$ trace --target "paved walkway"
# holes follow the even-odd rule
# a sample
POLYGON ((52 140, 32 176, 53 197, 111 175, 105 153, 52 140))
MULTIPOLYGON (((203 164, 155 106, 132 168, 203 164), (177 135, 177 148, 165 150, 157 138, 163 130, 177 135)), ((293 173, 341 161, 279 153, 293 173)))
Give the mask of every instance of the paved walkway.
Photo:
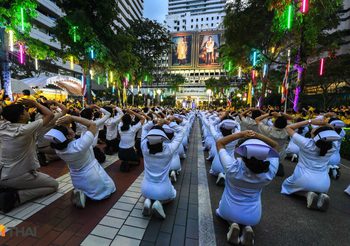
MULTIPOLYGON (((53 163, 40 170, 51 175, 60 182, 59 192, 26 204, 7 214, 0 214, 0 223, 8 227, 29 228, 36 230, 36 236, 24 236, 7 233, 6 237, 0 239, 0 245, 90 245, 94 246, 115 245, 125 246, 130 245, 211 245, 226 245, 226 235, 228 228, 228 224, 216 216, 215 212, 221 197, 223 188, 215 185, 216 178, 209 175, 210 163, 204 160, 207 154, 202 151, 199 123, 195 121, 191 134, 189 147, 186 160, 182 161, 182 171, 177 181, 174 185, 177 192, 176 200, 164 206, 167 217, 164 221, 154 218, 146 218, 142 216, 143 199, 140 188, 143 177, 143 163, 132 169, 130 173, 120 173, 119 168, 120 163, 115 156, 109 156, 104 166, 107 172, 117 184, 117 191, 108 199, 98 202, 88 201, 86 209, 78 209, 73 206, 70 201, 72 186, 66 165, 62 161, 53 163)), ((264 190, 262 195, 263 213, 261 223, 255 227, 256 239, 256 245, 349 245, 350 239, 350 198, 343 193, 344 188, 350 183, 350 166, 348 162, 343 162, 342 175, 339 181, 332 181, 330 192, 331 202, 330 209, 325 213, 308 210, 303 199, 280 195, 280 188, 284 178, 277 178, 264 190)), ((290 175, 293 171, 295 163, 285 162, 286 175, 290 175)))

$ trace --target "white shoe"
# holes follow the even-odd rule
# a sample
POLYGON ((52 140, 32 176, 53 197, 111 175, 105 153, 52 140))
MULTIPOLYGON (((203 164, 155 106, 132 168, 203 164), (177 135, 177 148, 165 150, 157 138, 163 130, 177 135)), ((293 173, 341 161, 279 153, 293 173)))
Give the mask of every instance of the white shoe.
POLYGON ((224 186, 225 184, 225 174, 221 173, 220 172, 216 181, 216 184, 220 186, 224 186))
POLYGON ((350 195, 350 184, 344 191, 346 194, 350 195))
POLYGON ((240 241, 239 235, 240 233, 240 228, 238 224, 233 222, 229 228, 229 232, 227 234, 227 241, 232 244, 237 245, 239 245, 240 241))
POLYGON ((86 198, 85 194, 80 190, 74 189, 71 196, 71 200, 74 205, 79 208, 85 208, 86 198))
POLYGON ((151 214, 151 200, 147 198, 146 198, 144 202, 143 212, 142 210, 143 217, 144 216, 150 216, 151 214))
POLYGON ((319 196, 317 203, 317 208, 322 211, 326 211, 328 209, 329 205, 330 199, 328 195, 324 193, 321 193, 319 196))
POLYGON ((175 183, 177 180, 176 173, 173 169, 170 174, 171 179, 172 180, 170 181, 175 183))
POLYGON ((254 245, 254 234, 253 230, 251 226, 245 226, 245 228, 243 230, 242 235, 240 239, 242 245, 244 245, 249 246, 254 245))
POLYGON ((312 209, 318 209, 317 205, 318 201, 318 195, 316 193, 312 192, 308 192, 307 195, 307 208, 312 209))
POLYGON ((165 219, 166 217, 162 204, 161 204, 158 200, 154 202, 152 206, 152 210, 153 212, 158 218, 165 219))

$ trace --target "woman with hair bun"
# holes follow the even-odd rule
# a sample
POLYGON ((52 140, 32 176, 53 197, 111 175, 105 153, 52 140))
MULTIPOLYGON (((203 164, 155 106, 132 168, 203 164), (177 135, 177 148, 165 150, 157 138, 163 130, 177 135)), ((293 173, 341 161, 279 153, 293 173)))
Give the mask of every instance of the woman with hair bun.
POLYGON ((324 120, 315 119, 300 122, 287 126, 287 133, 291 136, 292 140, 300 149, 298 163, 295 168, 294 173, 283 182, 281 193, 287 195, 294 194, 306 197, 307 203, 307 208, 325 211, 328 209, 330 197, 327 195, 330 185, 330 179, 328 173, 328 162, 336 150, 336 141, 340 139, 340 137, 331 126, 327 125, 324 120), (297 133, 295 130, 301 127, 311 124, 318 127, 313 128, 311 132, 311 138, 306 138, 297 133))
POLYGON ((262 190, 275 176, 278 169, 279 161, 279 155, 276 150, 278 143, 269 138, 250 130, 245 131, 232 134, 218 140, 216 144, 219 154, 221 163, 224 167, 226 175, 225 188, 216 213, 220 217, 231 223, 227 237, 227 242, 237 245, 254 245, 254 233, 252 227, 259 224, 262 212, 261 203, 261 194, 262 190), (241 138, 239 146, 235 148, 235 153, 242 158, 236 158, 228 153, 225 146, 241 138))
POLYGON ((95 158, 92 146, 97 132, 96 124, 90 120, 75 116, 65 116, 58 119, 57 126, 50 130, 44 137, 51 142, 51 146, 55 149, 58 156, 67 163, 70 170, 70 174, 74 188, 72 195, 72 201, 74 205, 80 208, 84 208, 85 206, 86 197, 95 200, 101 200, 110 196, 116 189, 114 182, 108 175, 95 158), (78 123, 87 128, 87 130, 79 139, 75 139, 75 132, 69 127, 72 122, 78 123))
POLYGON ((171 124, 169 121, 175 121, 175 117, 171 117, 168 121, 162 119, 157 122, 151 121, 146 124, 145 125, 142 130, 142 139, 141 146, 144 157, 144 161, 145 173, 141 189, 142 194, 145 198, 143 212, 143 216, 150 216, 152 211, 157 217, 159 217, 165 220, 166 216, 162 205, 171 201, 176 198, 176 192, 169 178, 169 171, 171 167, 171 160, 181 144, 184 136, 184 129, 176 124, 171 124), (169 124, 169 126, 175 130, 174 136, 172 140, 170 141, 162 126, 165 124, 169 124))
POLYGON ((137 133, 142 127, 145 121, 145 119, 142 115, 135 112, 131 110, 127 109, 126 112, 121 119, 121 122, 118 127, 118 131, 120 136, 120 139, 118 155, 121 161, 120 170, 124 172, 128 172, 130 168, 130 162, 137 162, 136 166, 139 164, 139 158, 137 155, 135 148, 135 138, 137 133), (132 125, 132 116, 138 117, 139 121, 137 124, 132 125))

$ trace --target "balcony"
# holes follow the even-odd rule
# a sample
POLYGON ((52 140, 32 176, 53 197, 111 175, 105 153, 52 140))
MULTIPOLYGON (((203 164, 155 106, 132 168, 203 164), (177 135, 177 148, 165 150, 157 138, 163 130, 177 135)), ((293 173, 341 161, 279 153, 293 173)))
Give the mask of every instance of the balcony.
POLYGON ((45 25, 46 26, 51 28, 55 26, 55 20, 52 19, 39 12, 37 12, 37 16, 35 18, 37 21, 45 25))
POLYGON ((61 17, 62 16, 64 15, 63 11, 53 2, 49 0, 37 0, 38 4, 39 3, 57 15, 61 17))
POLYGON ((61 44, 59 42, 53 41, 52 42, 52 37, 47 34, 42 32, 39 30, 35 28, 32 28, 30 34, 31 37, 40 41, 52 47, 57 49, 61 49, 61 44))

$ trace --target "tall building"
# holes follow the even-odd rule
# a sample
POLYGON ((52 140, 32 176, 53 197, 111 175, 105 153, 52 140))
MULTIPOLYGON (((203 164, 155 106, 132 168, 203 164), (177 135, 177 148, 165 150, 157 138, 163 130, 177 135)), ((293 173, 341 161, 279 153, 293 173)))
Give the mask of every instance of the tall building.
MULTIPOLYGON (((50 28, 54 27, 57 19, 64 15, 63 11, 56 5, 54 1, 48 0, 37 0, 37 15, 32 22, 32 26, 30 34, 31 37, 38 40, 47 45, 52 49, 58 51, 62 48, 60 42, 53 40, 54 36, 50 31, 50 28)), ((82 69, 78 66, 74 66, 74 69, 72 70, 69 63, 65 63, 59 58, 58 61, 54 61, 56 68, 55 70, 51 71, 52 73, 76 75, 82 73, 82 69)), ((39 61, 39 67, 41 62, 39 61)))
POLYGON ((170 32, 189 31, 194 31, 216 29, 220 29, 223 19, 225 15, 225 7, 228 0, 169 0, 168 5, 168 14, 166 17, 166 23, 168 28, 170 32))
MULTIPOLYGON (((54 0, 37 0, 37 14, 36 18, 32 22, 32 28, 30 34, 31 37, 36 39, 51 47, 52 49, 57 51, 61 49, 61 44, 53 39, 54 37, 52 33, 50 32, 50 28, 54 27, 57 19, 64 16, 64 12, 56 5, 54 0)), ((130 26, 130 22, 134 20, 141 20, 143 13, 143 0, 118 0, 118 5, 120 12, 120 23, 119 23, 121 27, 126 27, 130 26)), ((75 65, 73 71, 71 68, 69 63, 65 63, 60 59, 59 59, 53 63, 55 63, 56 67, 55 71, 49 71, 54 73, 71 75, 79 78, 81 73, 82 75, 82 70, 80 66, 75 65)), ((39 65, 40 67, 40 60, 39 65)))
POLYGON ((119 18, 120 16, 121 21, 119 24, 120 26, 125 28, 130 26, 130 23, 135 20, 141 20, 143 16, 144 4, 144 0, 116 0, 120 11, 119 18))

